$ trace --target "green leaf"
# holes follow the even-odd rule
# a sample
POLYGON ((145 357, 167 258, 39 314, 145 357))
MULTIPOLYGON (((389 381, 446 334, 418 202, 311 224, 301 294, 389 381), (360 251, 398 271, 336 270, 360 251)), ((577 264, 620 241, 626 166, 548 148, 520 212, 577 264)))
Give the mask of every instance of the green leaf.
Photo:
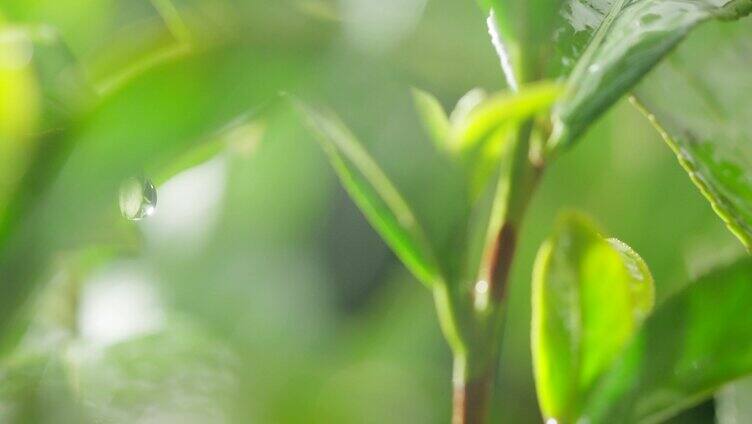
POLYGON ((683 1, 667 0, 619 0, 614 3, 610 13, 606 16, 567 80, 567 89, 554 114, 554 132, 549 142, 549 150, 571 144, 586 128, 633 86, 683 39, 697 25, 714 18, 727 19, 737 19, 752 11, 752 0, 719 1, 715 0, 683 1))
POLYGON ((343 185, 365 216, 405 265, 420 281, 429 286, 443 279, 435 256, 422 228, 407 204, 395 187, 355 137, 333 113, 315 109, 297 100, 292 101, 301 114, 311 131, 316 135, 343 185))
POLYGON ((286 52, 267 45, 226 43, 216 47, 168 60, 140 74, 104 98, 90 110, 75 115, 72 124, 57 132, 48 134, 40 141, 47 148, 37 157, 10 206, 12 213, 0 218, 0 300, 0 337, 4 334, 29 295, 54 252, 79 246, 84 243, 120 243, 123 234, 129 233, 132 225, 122 218, 117 208, 117 198, 120 185, 125 179, 144 172, 157 174, 193 149, 215 140, 218 130, 242 116, 251 116, 277 98, 280 90, 293 88, 300 84, 304 69, 312 65, 311 56, 300 51, 286 52))
POLYGON ((431 94, 425 91, 415 88, 412 91, 415 105, 424 127, 436 147, 440 151, 445 151, 448 147, 448 139, 450 131, 450 126, 449 119, 444 109, 439 101, 431 94))
POLYGON ((82 71, 54 29, 45 25, 0 25, 0 241, 3 233, 3 222, 12 211, 14 197, 21 195, 19 186, 24 184, 24 176, 35 171, 26 171, 33 168, 36 156, 54 156, 51 146, 45 145, 45 139, 70 123, 71 117, 77 114, 93 98, 82 71))
POLYGON ((453 123, 452 133, 453 143, 458 150, 469 150, 485 139, 495 130, 504 125, 512 127, 518 125, 523 121, 547 110, 557 99, 564 88, 559 84, 547 80, 521 87, 519 92, 505 91, 496 94, 486 99, 473 108, 468 114, 466 118, 453 123))
POLYGON ((748 94, 752 88, 752 82, 747 71, 752 68, 752 28, 748 21, 730 24, 715 24, 704 28, 682 46, 637 88, 636 96, 649 118, 675 153, 692 180, 726 224, 748 249, 752 249, 752 143, 752 106, 748 94))
POLYGON ((481 5, 487 10, 493 10, 493 16, 488 23, 491 31, 498 30, 500 38, 493 43, 502 43, 511 63, 511 70, 515 75, 514 80, 524 83, 545 77, 541 72, 555 52, 553 40, 556 33, 562 7, 567 0, 480 0, 481 5))
POLYGON ((577 214, 566 214, 559 219, 555 233, 541 248, 536 259, 533 280, 533 298, 532 343, 537 391, 541 407, 545 416, 565 423, 572 422, 578 416, 583 400, 596 380, 631 338, 653 306, 653 279, 642 259, 622 242, 603 239, 590 221, 577 214))
POLYGON ((718 269, 694 282, 660 306, 645 322, 632 341, 591 392, 581 418, 593 423, 612 423, 659 422, 711 396, 722 384, 752 372, 752 300, 752 260, 745 259, 734 264, 718 269))

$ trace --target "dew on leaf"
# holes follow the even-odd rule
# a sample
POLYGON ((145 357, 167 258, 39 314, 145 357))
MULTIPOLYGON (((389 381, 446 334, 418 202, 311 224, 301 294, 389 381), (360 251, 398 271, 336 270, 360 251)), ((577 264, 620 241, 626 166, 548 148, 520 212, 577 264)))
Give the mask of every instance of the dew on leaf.
POLYGON ((120 189, 119 200, 119 205, 122 215, 126 218, 133 221, 140 220, 153 214, 155 210, 157 202, 157 192, 152 182, 148 178, 140 177, 132 177, 123 182, 120 189))

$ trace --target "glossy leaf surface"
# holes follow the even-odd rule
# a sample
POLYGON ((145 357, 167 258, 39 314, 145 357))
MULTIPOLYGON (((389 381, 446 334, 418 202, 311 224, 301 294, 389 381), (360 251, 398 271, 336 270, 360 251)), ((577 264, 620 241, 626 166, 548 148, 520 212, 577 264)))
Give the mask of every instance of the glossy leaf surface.
POLYGON ((752 0, 704 0, 700 1, 674 0, 622 0, 614 3, 610 12, 601 23, 568 79, 567 90, 554 115, 554 133, 551 138, 549 148, 556 148, 560 145, 568 145, 575 139, 597 118, 631 88, 650 70, 666 56, 695 26, 713 18, 734 19, 744 16, 752 10, 752 0))
POLYGON ((537 392, 545 416, 561 422, 571 422, 578 415, 584 398, 596 380, 630 339, 653 306, 653 279, 644 262, 629 248, 621 242, 603 239, 593 225, 581 215, 568 214, 561 217, 554 235, 541 247, 536 261, 533 280, 533 307, 532 342, 537 392))
POLYGON ((703 28, 642 83, 636 91, 636 97, 692 179, 730 229, 748 249, 752 249, 752 107, 748 94, 752 89, 752 78, 747 70, 752 69, 752 28, 746 19, 734 24, 716 24, 703 28))

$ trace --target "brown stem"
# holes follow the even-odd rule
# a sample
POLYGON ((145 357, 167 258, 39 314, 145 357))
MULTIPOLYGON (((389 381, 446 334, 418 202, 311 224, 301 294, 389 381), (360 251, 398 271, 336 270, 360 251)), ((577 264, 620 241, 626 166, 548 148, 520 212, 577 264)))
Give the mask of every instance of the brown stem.
POLYGON ((508 222, 502 226, 501 230, 495 240, 493 247, 489 253, 492 257, 489 279, 491 294, 494 302, 501 303, 505 297, 507 282, 513 259, 516 248, 516 231, 513 225, 508 222))
POLYGON ((455 384, 453 398, 453 405, 452 424, 481 424, 486 422, 488 411, 488 404, 491 392, 492 376, 492 372, 481 377, 464 382, 459 382, 455 384))

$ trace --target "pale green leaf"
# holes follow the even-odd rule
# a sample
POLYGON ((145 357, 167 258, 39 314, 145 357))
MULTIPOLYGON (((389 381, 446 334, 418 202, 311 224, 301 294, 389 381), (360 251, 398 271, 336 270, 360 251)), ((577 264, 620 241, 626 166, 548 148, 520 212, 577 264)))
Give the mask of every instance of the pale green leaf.
POLYGON ((450 130, 449 118, 440 102, 431 93, 415 88, 412 91, 414 102, 420 118, 425 129, 438 150, 443 151, 448 149, 448 142, 450 130))
POLYGON ((547 110, 556 100, 561 93, 563 88, 560 84, 544 81, 519 88, 519 92, 504 91, 491 96, 480 103, 469 112, 466 118, 453 124, 452 132, 453 142, 458 150, 467 150, 472 148, 501 126, 507 126, 514 127, 523 121, 547 110))
POLYGON ((632 250, 622 243, 603 239, 593 225, 584 216, 568 214, 560 217, 555 233, 540 249, 535 266, 533 280, 533 298, 532 343, 536 383, 540 404, 545 416, 563 422, 572 422, 578 415, 584 399, 596 380, 631 338, 653 306, 653 279, 645 264, 632 250))

